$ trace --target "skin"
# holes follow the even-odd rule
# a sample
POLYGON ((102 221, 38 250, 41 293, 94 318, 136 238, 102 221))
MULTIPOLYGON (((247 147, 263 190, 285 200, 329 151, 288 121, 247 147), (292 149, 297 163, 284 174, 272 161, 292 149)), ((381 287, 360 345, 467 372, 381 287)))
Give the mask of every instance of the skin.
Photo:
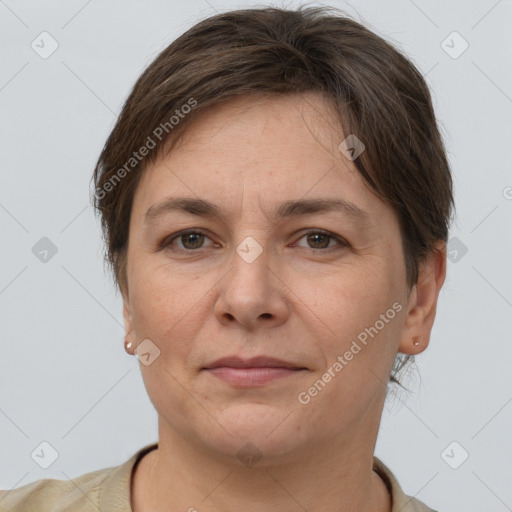
POLYGON ((446 275, 446 249, 443 243, 422 268, 417 286, 407 288, 398 219, 393 209, 368 190, 355 167, 337 148, 345 136, 322 96, 312 93, 270 99, 240 98, 210 109, 193 124, 169 155, 147 168, 136 191, 130 221, 127 267, 128 291, 123 294, 123 312, 128 339, 136 346, 147 338, 159 348, 161 354, 148 366, 140 364, 145 387, 159 417, 159 448, 143 457, 134 475, 131 497, 133 511, 295 511, 335 512, 354 509, 362 512, 391 511, 390 496, 382 480, 371 467, 390 372, 397 352, 416 355, 426 349, 435 316, 438 295, 446 275), (246 358, 262 354, 293 362, 307 369, 255 388, 236 388, 201 369, 218 358, 235 354, 246 358), (365 228, 342 212, 315 213, 273 222, 270 211, 281 202, 304 198, 344 198, 367 212, 370 220, 365 228), (396 302, 403 307, 307 405, 297 401, 299 393, 307 390, 348 350, 358 334, 374 324, 396 302), (210 218, 183 212, 171 212, 148 224, 143 219, 149 207, 169 197, 203 198, 223 208, 222 215, 210 218), (249 236, 261 245, 263 252, 249 264, 235 250, 249 236), (251 468, 236 456, 239 450, 250 441, 262 457, 251 468), (160 241, 189 227, 202 231, 204 238, 177 237, 169 246, 159 250, 160 241), (317 229, 328 231, 335 238, 306 236, 317 229), (415 336, 423 336, 420 347, 412 344, 415 336), (340 245, 336 236, 350 244, 340 245))

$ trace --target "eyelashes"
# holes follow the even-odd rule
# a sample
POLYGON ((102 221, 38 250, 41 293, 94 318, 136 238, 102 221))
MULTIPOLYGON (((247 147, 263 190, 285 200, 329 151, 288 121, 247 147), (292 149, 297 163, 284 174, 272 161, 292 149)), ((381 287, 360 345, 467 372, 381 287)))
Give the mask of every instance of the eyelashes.
MULTIPOLYGON (((173 234, 165 238, 160 245, 160 249, 167 249, 171 251, 191 254, 195 252, 199 252, 207 248, 203 244, 205 239, 211 240, 209 236, 200 229, 187 229, 173 234), (181 241, 184 247, 173 247, 174 241, 181 241), (193 247, 186 247, 185 244, 189 244, 193 247)), ((293 243, 291 247, 297 247, 297 242, 305 238, 310 237, 306 242, 319 243, 320 247, 300 247, 308 250, 318 252, 329 252, 334 249, 351 247, 349 243, 339 236, 327 231, 318 229, 306 231, 297 241, 293 243), (332 241, 336 242, 335 246, 330 245, 332 241), (327 240, 327 245, 321 243, 327 240)))

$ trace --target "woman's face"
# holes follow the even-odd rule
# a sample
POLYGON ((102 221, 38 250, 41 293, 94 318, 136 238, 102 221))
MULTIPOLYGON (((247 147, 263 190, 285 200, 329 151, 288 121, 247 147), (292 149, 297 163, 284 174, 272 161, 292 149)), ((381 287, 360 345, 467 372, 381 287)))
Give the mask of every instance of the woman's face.
POLYGON ((238 99, 208 111, 191 126, 182 142, 164 159, 147 169, 136 191, 130 222, 127 274, 129 291, 123 302, 128 338, 137 346, 145 339, 141 369, 147 392, 159 415, 161 441, 166 432, 227 457, 236 455, 242 447, 269 457, 287 454, 291 457, 333 442, 365 443, 377 432, 390 371, 398 349, 412 340, 406 320, 410 309, 398 220, 393 210, 366 188, 353 163, 338 148, 345 138, 320 95, 310 94, 265 100, 238 99), (205 369, 221 357, 238 357, 246 360, 259 355, 283 360, 302 370, 261 370, 205 369), (165 200, 190 199, 188 208, 158 208, 165 200), (352 209, 332 207, 331 201, 350 203, 352 209), (211 207, 194 206, 191 201, 203 201, 211 207), (175 237, 185 229, 196 233, 175 237))

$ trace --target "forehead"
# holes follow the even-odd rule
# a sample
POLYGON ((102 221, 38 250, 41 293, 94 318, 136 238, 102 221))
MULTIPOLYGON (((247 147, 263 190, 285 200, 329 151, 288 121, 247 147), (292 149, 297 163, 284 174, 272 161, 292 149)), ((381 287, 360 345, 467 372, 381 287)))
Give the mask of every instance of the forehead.
POLYGON ((377 214, 380 200, 368 190, 354 164, 341 153, 338 145, 346 137, 329 103, 321 96, 315 93, 267 98, 241 98, 217 105, 206 111, 188 127, 180 141, 168 155, 146 169, 137 190, 134 208, 141 217, 150 209, 154 212, 158 205, 173 196, 205 199, 226 208, 230 205, 241 207, 243 202, 254 208, 266 204, 276 212, 278 202, 315 198, 339 199, 371 214, 377 214))
MULTIPOLYGON (((235 98, 208 108, 185 131, 178 145, 183 150, 200 150, 201 146, 210 150, 223 150, 215 145, 221 140, 225 149, 229 146, 232 152, 241 141, 260 141, 268 147, 274 146, 282 148, 287 145, 301 147, 306 139, 309 143, 324 144, 328 141, 337 145, 342 141, 343 132, 331 103, 321 94, 314 92, 309 92, 302 94, 287 94, 278 96, 258 95, 251 94, 245 97, 235 98)), ((247 146, 243 149, 247 153, 252 147, 247 146)), ((262 148, 254 145, 255 153, 262 148)), ((265 157, 265 153, 260 153, 260 157, 265 157)))

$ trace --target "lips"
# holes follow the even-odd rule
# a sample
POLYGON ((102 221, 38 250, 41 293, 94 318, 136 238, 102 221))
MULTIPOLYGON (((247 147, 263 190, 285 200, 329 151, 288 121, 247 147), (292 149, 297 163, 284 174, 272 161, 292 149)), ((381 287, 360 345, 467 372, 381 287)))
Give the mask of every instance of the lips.
POLYGON ((203 368, 206 373, 219 380, 235 388, 247 388, 265 386, 283 379, 302 375, 302 370, 309 370, 304 367, 291 362, 267 356, 259 356, 247 359, 236 356, 229 356, 217 360, 203 368))
POLYGON ((306 368, 288 361, 286 361, 266 356, 259 356, 248 359, 244 359, 237 356, 230 356, 228 357, 221 358, 206 366, 204 369, 211 369, 223 367, 240 369, 257 368, 284 368, 290 370, 301 370, 306 368))

